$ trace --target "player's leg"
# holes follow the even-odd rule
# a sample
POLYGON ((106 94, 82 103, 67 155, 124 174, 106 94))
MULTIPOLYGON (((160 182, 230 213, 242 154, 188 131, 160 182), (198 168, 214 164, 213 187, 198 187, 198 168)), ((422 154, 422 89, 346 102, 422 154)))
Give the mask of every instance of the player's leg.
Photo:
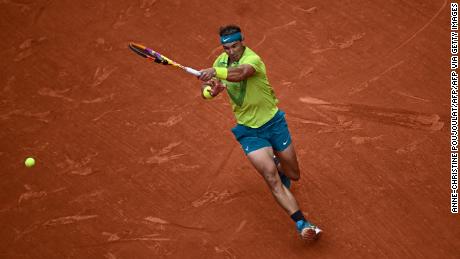
POLYGON ((232 131, 235 137, 240 144, 243 150, 246 154, 248 158, 255 168, 263 177, 265 181, 268 185, 277 202, 290 214, 294 211, 298 210, 298 205, 291 193, 281 182, 275 162, 273 160, 273 150, 269 141, 265 138, 261 138, 261 132, 257 129, 250 128, 242 125, 238 125, 232 129, 232 131))
POLYGON ((293 180, 296 181, 300 179, 300 171, 296 153, 295 150, 294 145, 291 143, 287 148, 282 151, 274 151, 276 156, 280 161, 280 165, 283 173, 288 177, 293 180))
POLYGON ((295 198, 292 194, 281 182, 278 172, 277 168, 273 160, 273 151, 271 147, 265 147, 260 149, 250 152, 247 156, 249 160, 255 168, 259 174, 263 177, 273 195, 280 206, 290 215, 291 215, 300 209, 295 198))
POLYGON ((289 214, 291 218, 296 224, 297 230, 303 239, 310 241, 316 239, 321 231, 320 229, 313 225, 305 219, 303 214, 300 209, 295 198, 288 188, 285 187, 281 182, 275 162, 273 160, 273 151, 271 147, 265 147, 251 152, 246 155, 256 169, 258 173, 262 176, 269 187, 278 204, 289 214))
POLYGON ((290 190, 291 182, 290 178, 285 175, 281 166, 280 159, 276 156, 273 154, 272 156, 278 171, 278 173, 283 184, 285 186, 290 190))
MULTIPOLYGON (((282 168, 283 174, 293 180, 300 180, 300 172, 296 154, 288 127, 284 116, 284 112, 279 111, 275 116, 271 125, 266 130, 266 134, 268 134, 268 140, 273 148, 274 152, 279 160, 282 168)), ((312 240, 316 238, 321 231, 321 230, 305 219, 303 213, 299 210, 291 214, 291 218, 296 224, 297 229, 303 238, 307 240, 312 240)))
MULTIPOLYGON (((232 131, 238 141, 249 159, 257 171, 264 179, 276 200, 290 216, 292 220, 296 223, 296 227, 302 238, 309 240, 314 239, 320 231, 319 229, 312 225, 305 219, 303 214, 299 208, 296 200, 292 194, 281 182, 276 165, 273 159, 273 149, 270 142, 270 129, 267 130, 270 126, 257 129, 253 129, 242 125, 238 125, 232 129, 232 131)), ((289 141, 280 141, 276 142, 287 147, 290 145, 290 135, 289 137, 289 141)), ((271 125, 280 118, 275 116, 267 125, 271 125)), ((277 150, 284 151, 284 149, 279 149, 277 150)))

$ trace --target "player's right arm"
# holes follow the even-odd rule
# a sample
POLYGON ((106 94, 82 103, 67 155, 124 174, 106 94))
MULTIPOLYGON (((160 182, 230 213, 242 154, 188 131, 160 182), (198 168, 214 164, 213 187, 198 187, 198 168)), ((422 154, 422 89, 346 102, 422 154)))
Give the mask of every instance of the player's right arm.
POLYGON ((254 75, 258 72, 260 72, 263 64, 259 56, 254 55, 245 59, 244 63, 243 63, 236 67, 219 67, 215 65, 211 68, 201 70, 200 72, 201 74, 199 78, 200 80, 207 81, 214 77, 221 79, 225 79, 227 81, 234 82, 238 82, 243 81, 254 75))

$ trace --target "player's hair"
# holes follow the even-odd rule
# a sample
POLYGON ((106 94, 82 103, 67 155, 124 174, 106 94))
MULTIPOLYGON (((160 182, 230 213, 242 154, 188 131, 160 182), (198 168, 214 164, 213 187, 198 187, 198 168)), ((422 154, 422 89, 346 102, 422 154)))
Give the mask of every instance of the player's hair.
POLYGON ((222 36, 224 36, 232 34, 237 32, 241 32, 241 31, 240 27, 236 25, 231 24, 229 25, 228 25, 220 27, 219 31, 219 35, 222 36))

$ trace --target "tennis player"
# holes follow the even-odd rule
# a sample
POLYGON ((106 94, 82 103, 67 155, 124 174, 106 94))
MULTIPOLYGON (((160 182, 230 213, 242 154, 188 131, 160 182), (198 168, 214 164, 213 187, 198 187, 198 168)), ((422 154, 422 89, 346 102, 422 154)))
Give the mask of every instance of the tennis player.
POLYGON ((226 89, 229 96, 237 124, 232 131, 236 139, 240 144, 247 157, 257 171, 265 180, 277 202, 290 216, 295 223, 296 228, 302 239, 310 241, 317 238, 321 230, 310 222, 306 220, 294 196, 290 191, 290 180, 297 181, 300 177, 299 167, 296 154, 285 118, 285 113, 277 107, 278 101, 267 78, 265 66, 261 58, 252 50, 243 44, 243 36, 240 28, 235 25, 228 25, 220 28, 219 35, 224 52, 216 58, 212 68, 203 69, 199 78, 203 81, 202 90, 204 98, 214 97, 226 89), (209 85, 211 89, 204 89, 209 85))

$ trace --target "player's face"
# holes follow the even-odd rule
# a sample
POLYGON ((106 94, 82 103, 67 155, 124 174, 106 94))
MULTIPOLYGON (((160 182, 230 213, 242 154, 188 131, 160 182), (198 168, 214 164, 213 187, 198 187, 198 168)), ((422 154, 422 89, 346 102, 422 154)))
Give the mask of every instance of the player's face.
POLYGON ((238 61, 241 57, 244 51, 244 47, 241 41, 235 41, 237 42, 226 43, 228 44, 223 44, 224 51, 226 52, 232 61, 238 61))

